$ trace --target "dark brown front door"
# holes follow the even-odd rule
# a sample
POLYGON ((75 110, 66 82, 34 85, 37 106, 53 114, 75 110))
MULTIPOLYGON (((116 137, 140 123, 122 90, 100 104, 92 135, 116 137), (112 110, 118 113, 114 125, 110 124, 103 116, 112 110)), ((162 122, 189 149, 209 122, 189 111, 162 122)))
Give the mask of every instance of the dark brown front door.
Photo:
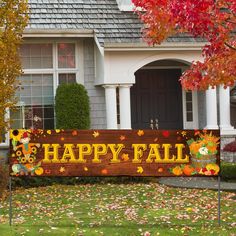
POLYGON ((183 127, 182 97, 182 91, 179 79, 181 75, 181 69, 139 69, 135 74, 136 82, 131 89, 131 107, 132 129, 150 129, 150 121, 152 118, 154 127, 155 129, 156 119, 158 120, 159 129, 182 129, 183 127))

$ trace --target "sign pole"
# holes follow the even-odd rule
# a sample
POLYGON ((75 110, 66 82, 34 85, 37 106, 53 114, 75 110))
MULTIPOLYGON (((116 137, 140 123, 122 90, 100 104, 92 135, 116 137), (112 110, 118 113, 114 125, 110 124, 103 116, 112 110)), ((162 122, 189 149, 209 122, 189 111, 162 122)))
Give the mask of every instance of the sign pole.
POLYGON ((11 227, 12 223, 12 177, 9 177, 9 188, 10 192, 9 201, 9 224, 11 227))
POLYGON ((220 197, 221 199, 220 189, 221 185, 220 187, 220 174, 218 177, 218 225, 220 228, 221 224, 221 207, 220 209, 221 205, 220 207, 221 203, 221 201, 220 197))

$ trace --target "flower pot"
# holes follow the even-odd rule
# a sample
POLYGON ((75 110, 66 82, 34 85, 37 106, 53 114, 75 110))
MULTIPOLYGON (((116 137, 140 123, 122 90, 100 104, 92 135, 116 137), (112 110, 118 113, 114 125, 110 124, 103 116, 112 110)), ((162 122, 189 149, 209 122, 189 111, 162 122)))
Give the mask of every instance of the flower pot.
POLYGON ((191 162, 192 160, 192 165, 196 168, 205 168, 207 164, 216 163, 216 155, 203 155, 200 157, 196 157, 196 155, 192 155, 191 162))

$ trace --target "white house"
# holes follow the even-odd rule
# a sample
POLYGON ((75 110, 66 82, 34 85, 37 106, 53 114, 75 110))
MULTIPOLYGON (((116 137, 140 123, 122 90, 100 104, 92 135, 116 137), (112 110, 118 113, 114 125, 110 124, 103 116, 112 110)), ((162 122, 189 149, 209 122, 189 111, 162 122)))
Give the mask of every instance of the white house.
MULTIPOLYGON (((204 44, 202 40, 183 35, 170 38, 160 46, 150 47, 143 41, 141 33, 142 25, 137 17, 132 11, 131 1, 113 0, 29 0, 30 10, 30 22, 24 33, 24 42, 20 50, 24 72, 20 79, 22 88, 16 93, 19 98, 18 110, 9 114, 14 122, 11 128, 36 128, 53 129, 55 124, 54 107, 54 98, 57 86, 63 82, 77 82, 83 84, 86 88, 90 97, 91 119, 91 129, 200 129, 205 128, 221 130, 221 134, 230 139, 236 135, 236 105, 230 101, 230 89, 217 88, 199 92, 187 92, 182 89, 178 80, 182 72, 187 69, 191 62, 195 60, 201 60, 201 49, 204 44)), ((1 144, 2 148, 9 146, 7 142, 1 144)))

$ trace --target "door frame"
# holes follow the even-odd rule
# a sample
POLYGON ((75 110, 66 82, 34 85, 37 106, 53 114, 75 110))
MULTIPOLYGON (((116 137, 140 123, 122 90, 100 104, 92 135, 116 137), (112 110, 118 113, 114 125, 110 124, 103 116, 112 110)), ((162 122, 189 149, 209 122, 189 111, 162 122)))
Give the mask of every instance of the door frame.
MULTIPOLYGON (((186 97, 186 92, 182 87, 182 103, 183 121, 183 129, 197 129, 199 128, 198 111, 198 95, 197 91, 191 91, 192 93, 192 121, 187 121, 187 116, 186 97)), ((188 66, 144 66, 138 70, 147 69, 180 69, 182 74, 187 68, 188 70, 188 66)), ((131 105, 132 107, 132 104, 131 105)))

